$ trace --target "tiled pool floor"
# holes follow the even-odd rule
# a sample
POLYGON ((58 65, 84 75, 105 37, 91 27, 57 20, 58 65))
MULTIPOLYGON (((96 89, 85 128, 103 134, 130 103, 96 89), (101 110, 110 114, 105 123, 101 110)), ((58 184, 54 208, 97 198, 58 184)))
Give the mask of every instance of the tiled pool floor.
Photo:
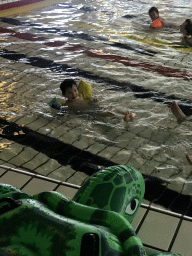
MULTIPOLYGON (((36 102, 44 100, 43 96, 47 93, 46 89, 58 79, 58 73, 32 65, 26 61, 17 61, 4 58, 0 55, 0 79, 1 97, 0 106, 3 110, 1 116, 12 122, 25 126, 40 133, 53 137, 78 148, 98 155, 119 164, 127 164, 133 166, 145 174, 164 177, 172 180, 168 187, 182 193, 191 195, 191 187, 192 167, 184 156, 189 151, 190 145, 180 143, 181 149, 177 152, 173 151, 168 158, 164 150, 159 150, 161 144, 166 142, 167 147, 171 150, 171 146, 176 142, 172 132, 167 133, 161 128, 153 130, 146 126, 129 126, 121 130, 109 128, 100 124, 101 130, 105 137, 87 134, 87 124, 82 121, 80 117, 59 116, 54 108, 50 116, 30 110, 39 106, 36 102), (4 100, 8 109, 4 109, 4 100), (21 104, 14 104, 17 100, 21 104), (29 112, 25 112, 25 108, 29 109, 29 112), (169 167, 169 172, 164 166, 169 167), (33 94, 33 102, 30 101, 33 94), (148 149, 145 145, 151 145, 148 149), (19 105, 16 110, 15 105, 19 105), (56 118, 52 118, 55 114, 56 118), (81 126, 77 125, 81 122, 81 126)), ((74 195, 88 175, 83 172, 76 171, 69 165, 61 165, 57 161, 30 147, 2 137, 0 139, 0 164, 7 167, 0 167, 0 182, 11 184, 30 194, 53 190, 61 192, 72 199, 74 195)), ((191 218, 166 211, 162 209, 152 208, 158 206, 145 201, 134 221, 133 225, 146 248, 150 252, 155 251, 170 251, 180 253, 186 256, 191 256, 192 248, 191 237, 192 229, 191 218)), ((0 21, 0 28, 13 29, 13 35, 6 34, 1 41, 1 48, 4 49, 4 42, 8 51, 14 51, 29 56, 37 57, 41 49, 41 43, 37 44, 18 37, 14 31, 19 31, 16 26, 0 21)), ((170 59, 165 55, 158 57, 153 63, 180 69, 191 69, 192 63, 192 53, 183 51, 178 55, 174 53, 170 59)), ((44 54, 50 60, 60 63, 67 63, 59 52, 45 51, 44 47, 44 54)), ((169 128, 170 123, 166 124, 171 131, 176 130, 175 135, 180 128, 175 120, 169 128)), ((162 106, 160 114, 167 113, 167 107, 162 106)), ((158 104, 157 102, 150 102, 148 108, 158 104)), ((149 61, 146 57, 138 56, 141 59, 149 61)), ((63 79, 65 75, 61 74, 59 80, 63 79)), ((155 79, 152 73, 151 82, 155 79)), ((34 36, 37 31, 33 28, 34 36)), ((46 37, 51 39, 51 34, 46 37)), ((47 105, 48 101, 43 103, 47 105)), ((153 86, 152 82, 149 87, 153 86)))
MULTIPOLYGON (((108 126, 98 122, 96 125, 99 133, 99 137, 95 131, 87 133, 89 120, 85 122, 79 117, 59 116, 57 111, 54 108, 50 114, 38 112, 39 108, 38 102, 48 106, 48 102, 44 101, 44 96, 47 96, 47 88, 59 78, 61 80, 65 78, 65 74, 59 74, 46 68, 40 68, 25 61, 25 56, 32 56, 37 57, 40 50, 41 43, 37 44, 15 36, 18 33, 13 33, 13 37, 5 33, 2 39, 2 49, 5 42, 6 48, 13 55, 15 55, 13 51, 23 54, 23 60, 17 61, 0 57, 1 105, 2 109, 1 116, 7 118, 11 121, 20 125, 24 125, 31 129, 43 134, 57 138, 65 143, 69 143, 78 148, 83 149, 108 159, 118 164, 128 164, 148 175, 159 176, 172 180, 168 187, 182 193, 190 194, 190 183, 192 167, 185 157, 185 153, 190 153, 190 143, 177 143, 177 135, 184 126, 179 126, 175 120, 170 124, 168 117, 163 123, 163 127, 161 127, 161 120, 157 129, 152 127, 137 125, 125 125, 124 129, 109 128, 108 126), (5 101, 8 109, 4 109, 5 101), (178 147, 179 150, 172 149, 178 147), (164 143, 164 147, 160 146, 164 143)), ((1 164, 6 163, 7 166, 18 167, 50 177, 81 185, 87 175, 73 170, 68 165, 63 172, 63 166, 56 161, 40 153, 29 147, 21 145, 12 141, 1 138, 1 147, 0 158, 1 164)), ((157 59, 161 64, 183 69, 191 67, 192 53, 183 51, 178 55, 174 55, 168 62, 167 58, 157 59), (175 58, 183 60, 179 62, 174 61, 175 58)), ((59 62, 64 62, 58 59, 62 57, 55 52, 46 52, 48 62, 54 60, 59 62)), ((17 26, 0 21, 0 27, 15 30, 17 26)), ((169 115, 167 106, 161 105, 159 115, 169 115)), ((147 111, 159 104, 151 101, 145 106, 147 111)), ((56 92, 51 93, 52 97, 58 93, 56 92)), ((134 104, 140 104, 138 99, 134 104)))
MULTIPOLYGON (((153 206, 148 202, 144 200, 132 224, 133 228, 135 229, 138 236, 140 238, 149 254, 153 252, 175 252, 180 253, 186 256, 191 256, 192 246, 191 240, 192 224, 192 218, 176 214, 170 212, 153 206)), ((71 200, 80 187, 80 186, 54 179, 39 175, 40 174, 34 174, 22 170, 4 166, 0 165, 0 182, 13 185, 20 189, 24 192, 30 194, 34 194, 39 193, 45 191, 57 191, 65 195, 71 200)))

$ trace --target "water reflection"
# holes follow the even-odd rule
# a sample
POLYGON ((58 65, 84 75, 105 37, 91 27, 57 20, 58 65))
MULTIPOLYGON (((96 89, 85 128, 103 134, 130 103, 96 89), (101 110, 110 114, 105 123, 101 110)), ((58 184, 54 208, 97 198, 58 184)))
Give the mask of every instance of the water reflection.
MULTIPOLYGON (((4 19, 5 25, 14 31, 22 33, 31 33, 37 38, 45 38, 41 41, 28 41, 28 48, 23 47, 27 44, 25 39, 20 40, 13 35, 4 33, 1 42, 2 48, 25 54, 26 58, 7 60, 1 65, 3 70, 6 66, 14 69, 15 62, 19 71, 11 73, 5 69, 0 86, 1 100, 0 98, 1 116, 7 117, 38 113, 37 114, 53 120, 57 120, 70 126, 71 118, 81 130, 79 135, 94 139, 104 147, 108 145, 125 149, 130 159, 135 157, 135 164, 147 171, 147 161, 156 161, 155 170, 168 178, 178 172, 178 166, 186 165, 184 152, 191 151, 191 124, 189 123, 179 126, 167 106, 159 102, 154 102, 152 98, 137 98, 133 92, 129 89, 129 85, 133 85, 137 88, 145 88, 147 94, 154 91, 166 94, 172 93, 177 97, 192 99, 191 88, 191 55, 187 58, 183 52, 169 46, 174 43, 180 41, 180 35, 178 30, 174 28, 169 28, 153 31, 149 30, 150 19, 148 15, 148 9, 153 5, 157 5, 163 17, 171 22, 179 24, 187 17, 191 15, 191 1, 187 0, 163 1, 124 1, 107 1, 101 0, 87 1, 73 0, 69 3, 63 3, 41 10, 9 19, 9 23, 4 19), (95 96, 99 98, 102 107, 112 106, 130 110, 137 113, 136 121, 126 125, 120 120, 113 120, 109 119, 101 120, 85 115, 73 116, 73 118, 52 109, 48 106, 48 102, 55 97, 62 99, 58 84, 67 77, 86 79, 92 84, 95 96), (166 77, 161 71, 166 69, 166 75, 169 67, 169 73, 166 77), (44 66, 40 66, 39 58, 44 61, 44 66), (116 85, 121 82, 125 84, 124 88, 116 85), (185 79, 178 74, 185 74, 189 80, 185 79), (111 79, 111 83, 106 83, 107 79, 111 79), (130 138, 125 132, 129 130, 130 138), (67 65, 64 70, 61 65, 67 65), (53 44, 60 41, 60 45, 53 44), (112 78, 116 83, 112 84, 112 78), (134 154, 130 153, 134 148, 134 154), (158 69, 159 72, 152 72, 158 69), (52 66, 50 70, 49 62, 52 66), (88 74, 86 78, 82 76, 88 74)), ((53 136, 59 136, 56 132, 53 136)), ((186 176, 183 170, 184 180, 186 176)))

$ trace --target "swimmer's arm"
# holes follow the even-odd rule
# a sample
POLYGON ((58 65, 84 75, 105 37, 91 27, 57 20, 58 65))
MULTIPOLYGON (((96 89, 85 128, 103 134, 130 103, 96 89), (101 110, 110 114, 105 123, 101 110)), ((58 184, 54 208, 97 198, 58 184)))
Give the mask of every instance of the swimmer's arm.
POLYGON ((159 20, 160 20, 164 27, 168 27, 179 28, 179 26, 175 24, 168 22, 163 18, 159 16, 159 20))
POLYGON ((159 16, 159 20, 162 22, 163 26, 165 22, 165 19, 164 19, 159 16))
POLYGON ((172 28, 179 29, 179 26, 176 24, 175 24, 168 22, 165 21, 164 23, 162 22, 164 27, 172 28))

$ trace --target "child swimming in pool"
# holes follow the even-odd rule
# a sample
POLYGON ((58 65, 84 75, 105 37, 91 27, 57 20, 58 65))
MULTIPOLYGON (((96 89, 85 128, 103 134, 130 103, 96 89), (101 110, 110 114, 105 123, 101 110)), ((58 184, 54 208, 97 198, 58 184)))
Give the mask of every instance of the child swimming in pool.
POLYGON ((151 25, 150 26, 150 27, 155 28, 160 28, 164 25, 165 21, 164 19, 159 16, 159 12, 157 8, 155 7, 151 7, 148 12, 150 17, 152 21, 151 25))
MULTIPOLYGON (((190 116, 186 116, 179 106, 176 101, 173 101, 170 108, 171 108, 171 110, 174 115, 177 119, 177 121, 179 124, 184 121, 186 120, 191 121, 192 121, 192 117, 190 116)), ((191 156, 188 154, 186 154, 186 157, 188 161, 192 164, 192 156, 191 156)))
POLYGON ((160 28, 165 27, 174 28, 178 29, 178 25, 176 24, 171 23, 166 21, 166 20, 159 16, 159 12, 157 8, 155 7, 151 7, 148 12, 149 15, 152 21, 152 23, 150 25, 151 28, 160 28))
POLYGON ((97 101, 98 103, 98 98, 92 98, 88 100, 83 100, 83 95, 78 92, 77 85, 74 79, 66 79, 61 83, 60 87, 62 94, 67 100, 64 104, 64 106, 68 106, 70 110, 74 111, 76 113, 80 111, 81 111, 94 110, 94 114, 101 116, 117 116, 117 113, 122 114, 124 117, 124 121, 133 121, 136 115, 135 113, 132 113, 128 111, 118 110, 112 110, 101 108, 99 108, 96 104, 97 101))

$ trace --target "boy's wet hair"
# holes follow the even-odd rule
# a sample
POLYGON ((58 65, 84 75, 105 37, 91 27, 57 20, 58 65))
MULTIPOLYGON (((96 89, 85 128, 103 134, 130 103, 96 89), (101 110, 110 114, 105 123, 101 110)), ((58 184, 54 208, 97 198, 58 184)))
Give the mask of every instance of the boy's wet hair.
POLYGON ((192 23, 190 19, 186 19, 187 25, 186 24, 185 28, 187 32, 187 35, 192 35, 192 23))
POLYGON ((76 87, 76 83, 75 80, 71 79, 66 79, 60 84, 60 88, 61 90, 63 95, 67 94, 66 93, 66 91, 68 88, 72 88, 72 85, 75 85, 76 87))
POLYGON ((149 14, 153 12, 157 12, 155 13, 159 14, 159 12, 157 8, 155 7, 151 7, 148 12, 149 14))

